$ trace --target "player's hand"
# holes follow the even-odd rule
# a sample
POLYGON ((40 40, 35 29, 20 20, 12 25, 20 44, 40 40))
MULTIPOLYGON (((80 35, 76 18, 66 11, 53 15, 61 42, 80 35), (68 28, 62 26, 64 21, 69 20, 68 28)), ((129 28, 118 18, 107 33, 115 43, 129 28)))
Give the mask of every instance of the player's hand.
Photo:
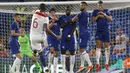
POLYGON ((99 17, 97 18, 105 18, 105 16, 101 14, 97 16, 99 17))
POLYGON ((97 15, 103 14, 101 15, 105 14, 101 11, 97 13, 99 14, 97 15))
POLYGON ((61 36, 56 36, 56 39, 59 40, 61 39, 61 36))
POLYGON ((66 42, 70 42, 70 37, 72 36, 68 35, 66 39, 66 42))

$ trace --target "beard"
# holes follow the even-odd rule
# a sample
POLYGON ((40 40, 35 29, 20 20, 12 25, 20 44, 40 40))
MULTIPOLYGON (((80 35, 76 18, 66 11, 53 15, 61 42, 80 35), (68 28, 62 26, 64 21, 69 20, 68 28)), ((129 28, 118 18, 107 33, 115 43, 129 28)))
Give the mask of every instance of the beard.
POLYGON ((71 15, 69 14, 71 13, 66 13, 67 16, 71 15))
POLYGON ((82 8, 81 7, 80 11, 84 11, 86 9, 82 8))

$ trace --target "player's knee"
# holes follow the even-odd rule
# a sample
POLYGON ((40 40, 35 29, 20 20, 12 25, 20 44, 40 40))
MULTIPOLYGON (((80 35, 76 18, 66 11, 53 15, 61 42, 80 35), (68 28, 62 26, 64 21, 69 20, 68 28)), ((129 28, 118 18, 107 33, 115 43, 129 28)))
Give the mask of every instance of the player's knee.
POLYGON ((50 48, 50 51, 53 55, 54 51, 54 48, 50 48))
POLYGON ((58 51, 55 51, 55 52, 54 56, 57 57, 58 57, 58 51))
POLYGON ((70 55, 75 55, 75 51, 70 51, 70 55))
POLYGON ((32 52, 35 54, 38 52, 35 50, 32 52))
POLYGON ((80 51, 81 53, 85 51, 85 49, 84 48, 80 48, 80 51))
POLYGON ((96 48, 101 48, 102 42, 99 40, 97 40, 96 43, 96 48))
POLYGON ((67 51, 63 50, 62 49, 61 54, 66 54, 66 52, 67 51))
POLYGON ((42 51, 40 52, 39 53, 40 56, 44 54, 43 53, 42 51))
POLYGON ((20 59, 21 61, 22 59, 22 57, 19 52, 17 55, 16 53, 16 57, 20 59))

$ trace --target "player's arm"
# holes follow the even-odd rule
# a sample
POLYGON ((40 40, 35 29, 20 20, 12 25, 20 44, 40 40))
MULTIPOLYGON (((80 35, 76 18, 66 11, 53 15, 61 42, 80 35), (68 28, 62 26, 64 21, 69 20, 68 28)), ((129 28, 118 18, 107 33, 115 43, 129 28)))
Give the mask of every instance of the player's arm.
POLYGON ((44 29, 46 32, 47 33, 54 36, 54 37, 58 37, 49 29, 49 27, 47 23, 44 23, 44 29))
POLYGON ((20 33, 16 33, 15 30, 11 30, 11 35, 14 36, 22 36, 24 34, 20 33))
POLYGON ((16 33, 15 30, 15 26, 16 28, 15 24, 12 24, 11 27, 11 35, 14 36, 23 36, 24 34, 23 30, 22 32, 21 30, 20 33, 16 33))
POLYGON ((72 36, 76 28, 76 24, 75 23, 69 35, 71 36, 71 34, 72 36))
POLYGON ((108 21, 112 22, 112 16, 110 16, 106 14, 105 17, 106 17, 108 21))
POLYGON ((78 18, 79 13, 78 15, 77 13, 76 17, 75 15, 73 19, 72 17, 72 20, 70 21, 75 22, 78 18))
POLYGON ((95 22, 99 17, 100 16, 96 14, 95 9, 92 13, 92 22, 95 22))
POLYGON ((107 10, 106 14, 105 12, 104 15, 108 21, 112 22, 112 16, 111 16, 109 11, 107 10))
POLYGON ((49 20, 50 19, 46 18, 45 23, 42 25, 44 25, 43 28, 45 32, 57 38, 58 41, 60 38, 61 37, 59 37, 52 32, 49 28, 48 23, 49 25, 49 20))
POLYGON ((49 28, 51 29, 53 27, 54 23, 58 21, 58 19, 59 18, 56 17, 52 18, 49 22, 49 28))
POLYGON ((54 21, 52 20, 50 20, 49 25, 49 29, 51 29, 53 27, 54 23, 54 21))

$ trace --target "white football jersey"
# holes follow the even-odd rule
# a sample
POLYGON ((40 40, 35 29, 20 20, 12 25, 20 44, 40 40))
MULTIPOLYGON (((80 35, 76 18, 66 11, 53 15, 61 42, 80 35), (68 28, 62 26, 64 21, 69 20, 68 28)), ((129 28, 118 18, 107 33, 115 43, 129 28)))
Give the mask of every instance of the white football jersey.
POLYGON ((49 24, 49 20, 48 16, 44 13, 42 13, 38 11, 36 11, 33 15, 31 24, 30 35, 34 35, 43 34, 44 32, 43 31, 43 27, 45 23, 48 24, 49 24))

